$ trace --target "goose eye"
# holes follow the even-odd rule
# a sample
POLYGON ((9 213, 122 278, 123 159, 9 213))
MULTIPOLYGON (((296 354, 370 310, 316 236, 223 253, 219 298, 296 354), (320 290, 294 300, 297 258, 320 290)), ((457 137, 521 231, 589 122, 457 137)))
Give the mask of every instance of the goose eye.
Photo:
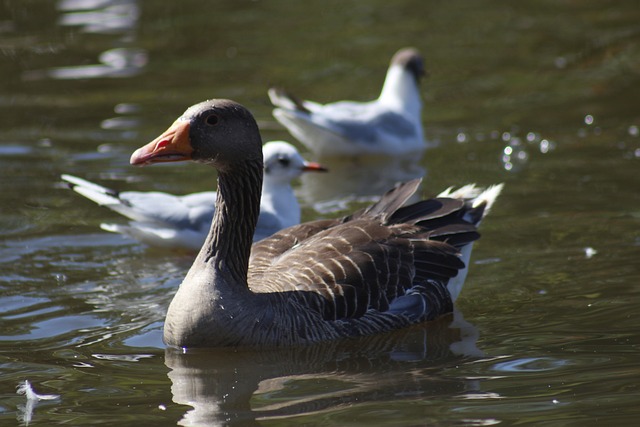
POLYGON ((218 124, 219 120, 219 118, 217 114, 210 114, 206 119, 206 123, 211 126, 214 126, 218 124))

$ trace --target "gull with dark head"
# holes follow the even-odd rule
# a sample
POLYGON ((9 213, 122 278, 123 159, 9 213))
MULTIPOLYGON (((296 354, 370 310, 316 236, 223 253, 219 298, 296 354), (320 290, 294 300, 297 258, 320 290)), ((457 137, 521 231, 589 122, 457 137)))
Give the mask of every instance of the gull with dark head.
POLYGON ((371 154, 402 155, 422 150, 425 146, 421 115, 422 105, 419 82, 425 74, 424 61, 417 49, 405 48, 398 51, 393 57, 385 78, 381 93, 377 99, 369 102, 343 101, 325 104, 299 99, 280 88, 271 88, 268 92, 272 104, 277 107, 273 112, 274 117, 295 137, 311 150, 320 155, 348 155, 371 154))

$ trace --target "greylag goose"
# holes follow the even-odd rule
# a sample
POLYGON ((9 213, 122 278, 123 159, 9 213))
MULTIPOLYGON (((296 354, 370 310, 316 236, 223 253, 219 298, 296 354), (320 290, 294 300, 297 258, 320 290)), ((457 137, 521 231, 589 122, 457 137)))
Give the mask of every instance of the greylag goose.
POLYGON ((437 317, 453 310, 452 296, 447 284, 466 266, 460 251, 479 237, 476 226, 500 192, 500 186, 493 187, 469 201, 462 198, 435 198, 403 206, 420 184, 420 179, 400 184, 382 196, 376 204, 340 219, 318 220, 287 228, 252 245, 252 236, 258 219, 263 163, 260 134, 254 118, 246 108, 230 100, 210 100, 192 106, 161 135, 133 153, 130 162, 135 165, 191 160, 212 166, 218 170, 218 193, 212 226, 203 246, 169 306, 164 327, 164 341, 168 346, 183 347, 256 346, 288 346, 386 332, 437 317))
MULTIPOLYGON (((138 192, 134 191, 120 192, 104 187, 74 176, 65 174, 60 177, 76 192, 101 205, 109 208, 132 220, 127 224, 100 224, 104 230, 124 234, 151 246, 197 250, 201 248, 210 227, 214 212, 216 192, 210 191, 178 196, 162 192, 138 192)), ((290 182, 306 171, 327 171, 318 163, 305 161, 294 146, 284 141, 272 141, 266 143, 263 148, 265 170, 259 219, 254 236, 254 241, 267 237, 279 230, 300 223, 300 208, 290 182)))
POLYGON ((421 111, 422 105, 419 87, 420 78, 425 74, 423 58, 415 48, 403 48, 392 57, 379 98, 369 102, 343 101, 325 104, 299 99, 289 94, 280 88, 270 88, 268 94, 273 105, 277 107, 273 112, 274 117, 297 139, 318 155, 392 154, 399 155, 422 150, 425 145, 423 134, 421 111))

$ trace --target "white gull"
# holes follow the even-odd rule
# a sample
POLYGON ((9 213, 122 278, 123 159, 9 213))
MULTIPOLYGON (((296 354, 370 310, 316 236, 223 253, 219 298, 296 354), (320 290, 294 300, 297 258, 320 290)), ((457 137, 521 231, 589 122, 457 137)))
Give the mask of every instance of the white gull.
POLYGON ((369 102, 342 101, 328 104, 321 104, 311 101, 299 99, 280 88, 270 88, 268 92, 272 104, 277 107, 273 112, 274 117, 297 139, 315 153, 321 155, 339 155, 384 154, 399 155, 422 150, 425 146, 421 116, 422 104, 419 87, 420 78, 425 74, 423 58, 415 48, 405 48, 398 51, 392 58, 379 98, 369 102))
MULTIPOLYGON (((71 175, 64 174, 60 177, 69 184, 71 189, 102 206, 106 207, 125 216, 131 220, 128 224, 103 223, 100 227, 107 231, 124 234, 151 246, 195 250, 200 249, 210 228, 215 209, 216 192, 212 191, 194 193, 181 196, 160 192, 116 191, 71 175)), ((290 183, 306 171, 327 171, 324 167, 317 163, 305 161, 294 146, 284 141, 270 141, 263 146, 265 170, 259 220, 253 241, 258 241, 282 229, 300 223, 300 207, 290 183)))

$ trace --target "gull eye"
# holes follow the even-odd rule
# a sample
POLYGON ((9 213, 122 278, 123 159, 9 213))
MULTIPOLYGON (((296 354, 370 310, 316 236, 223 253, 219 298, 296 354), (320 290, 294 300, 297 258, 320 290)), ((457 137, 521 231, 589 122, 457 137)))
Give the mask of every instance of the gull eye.
POLYGON ((286 157, 279 157, 278 160, 279 164, 283 166, 284 167, 288 167, 290 164, 290 159, 286 157))
POLYGON ((208 125, 213 126, 217 125, 219 122, 219 118, 217 114, 210 114, 206 119, 205 121, 208 125))

